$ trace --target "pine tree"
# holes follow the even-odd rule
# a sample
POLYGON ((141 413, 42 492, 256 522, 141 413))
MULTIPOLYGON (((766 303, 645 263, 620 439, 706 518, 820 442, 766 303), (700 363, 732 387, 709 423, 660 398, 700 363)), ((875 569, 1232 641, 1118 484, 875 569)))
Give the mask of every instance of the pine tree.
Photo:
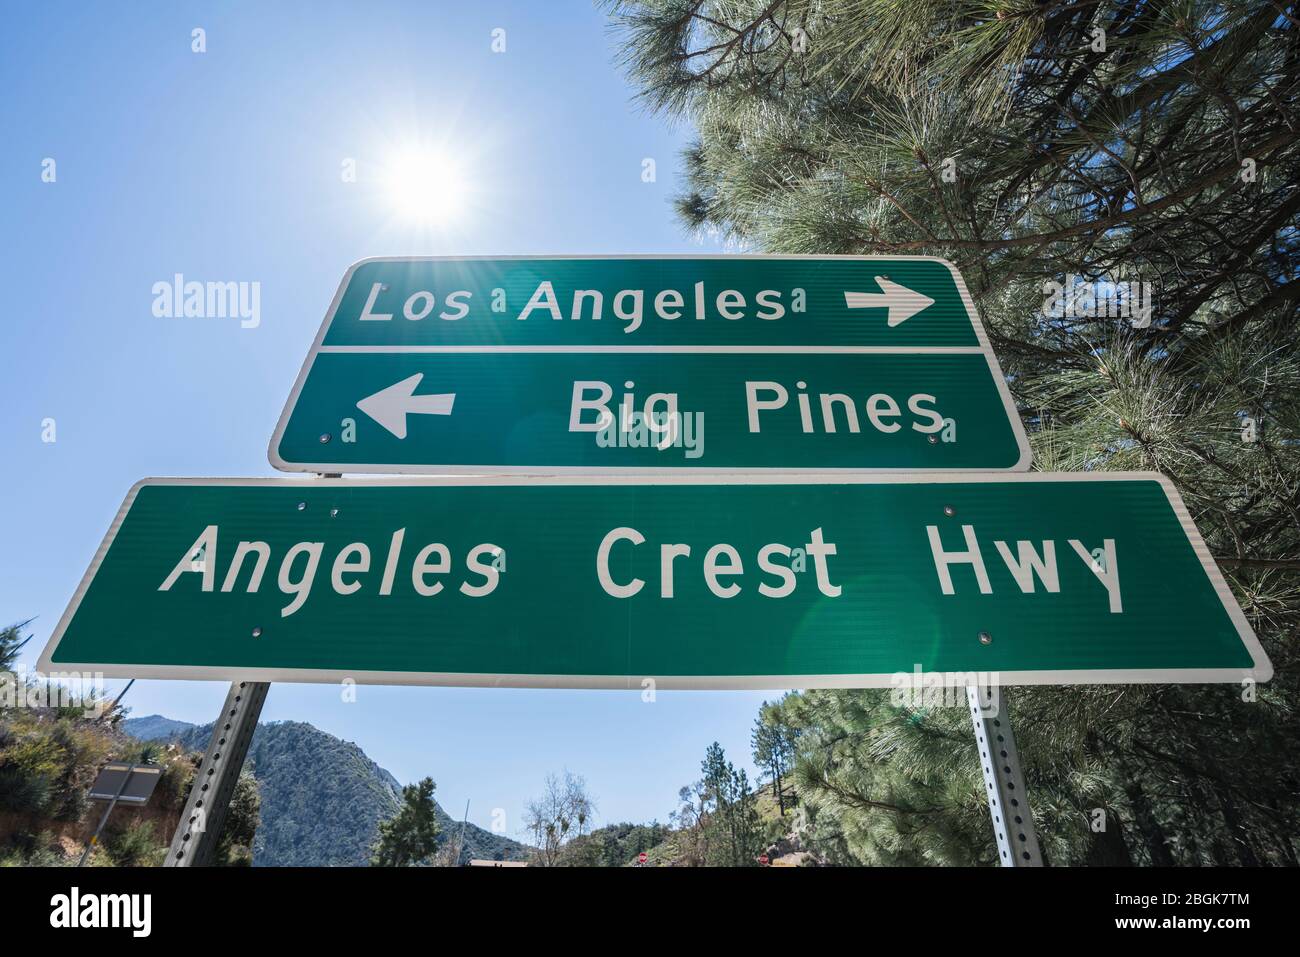
MULTIPOLYGON (((789 253, 933 253, 956 262, 971 289, 1031 436, 1036 468, 1046 471, 1154 469, 1173 478, 1276 668, 1267 686, 1131 686, 1014 689, 1010 695, 1044 853, 1053 863, 1296 863, 1300 815, 1300 695, 1296 640, 1300 625, 1300 229, 1300 10, 1289 2, 1068 2, 1057 0, 628 0, 608 4, 623 38, 623 58, 647 105, 695 126, 678 210, 685 225, 744 249, 789 253)), ((896 708, 885 693, 815 691, 785 699, 778 716, 801 734, 794 776, 801 797, 855 860, 876 863, 984 863, 996 860, 965 710, 896 708)), ((1170 587, 1150 568, 1147 587, 1170 587)))
POLYGON ((261 818, 261 797, 258 782, 250 770, 244 769, 240 773, 219 841, 214 851, 214 863, 220 866, 252 866, 256 834, 261 818))
POLYGON ((419 865, 427 860, 436 850, 439 830, 433 797, 435 785, 431 778, 427 777, 417 783, 404 786, 402 792, 402 803, 397 813, 389 820, 381 823, 371 859, 371 866, 399 867, 419 865))
POLYGON ((761 831, 755 796, 750 789, 747 773, 744 769, 737 770, 726 758, 724 750, 717 741, 708 746, 703 762, 700 791, 708 800, 708 811, 701 817, 701 823, 707 834, 707 864, 733 867, 752 866, 760 849, 761 831))
POLYGON ((19 652, 30 640, 30 636, 24 637, 22 633, 26 625, 30 623, 31 619, 0 629, 0 671, 11 671, 16 663, 19 652))
POLYGON ((779 720, 779 703, 764 702, 760 707, 760 712, 755 721, 751 736, 752 753, 756 765, 766 770, 771 777, 774 796, 777 800, 780 814, 784 816, 786 809, 783 781, 795 756, 798 731, 790 725, 779 720))

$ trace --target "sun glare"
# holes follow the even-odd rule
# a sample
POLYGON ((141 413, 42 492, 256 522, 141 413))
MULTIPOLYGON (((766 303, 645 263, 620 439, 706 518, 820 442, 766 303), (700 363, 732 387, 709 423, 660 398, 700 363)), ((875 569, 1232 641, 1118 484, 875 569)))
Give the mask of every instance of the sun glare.
POLYGON ((434 149, 411 149, 396 153, 385 166, 383 179, 388 200, 396 214, 406 221, 423 225, 446 226, 457 220, 464 210, 469 185, 459 164, 444 152, 434 149))

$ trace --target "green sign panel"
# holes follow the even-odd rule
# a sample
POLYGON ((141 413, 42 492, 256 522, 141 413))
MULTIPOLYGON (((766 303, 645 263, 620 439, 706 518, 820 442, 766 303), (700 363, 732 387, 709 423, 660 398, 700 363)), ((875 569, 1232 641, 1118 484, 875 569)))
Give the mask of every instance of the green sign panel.
POLYGON ((278 469, 321 472, 699 472, 760 471, 1027 470, 1030 453, 1019 418, 959 272, 943 260, 928 257, 729 257, 376 259, 352 266, 342 283, 272 437, 269 458, 278 469))
POLYGON ((1269 679, 1272 668, 1169 482, 1153 473, 845 477, 692 475, 657 477, 345 480, 153 479, 133 488, 40 660, 46 672, 97 671, 109 676, 248 680, 580 687, 746 688, 891 686, 918 674, 959 676, 959 683, 1231 682, 1269 679))

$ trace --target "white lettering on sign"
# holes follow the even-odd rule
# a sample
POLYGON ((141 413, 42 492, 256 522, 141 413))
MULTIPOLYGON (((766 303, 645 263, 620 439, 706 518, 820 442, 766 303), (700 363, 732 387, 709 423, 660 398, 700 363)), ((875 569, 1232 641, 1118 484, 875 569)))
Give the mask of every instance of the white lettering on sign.
MULTIPOLYGON (((326 550, 323 542, 298 542, 285 550, 275 579, 280 592, 292 598, 280 611, 282 618, 295 614, 309 599, 326 550)), ((201 592, 214 592, 218 560, 218 525, 207 525, 157 589, 169 592, 185 573, 199 575, 201 592), (202 553, 203 561, 194 561, 194 555, 202 553)), ((484 542, 467 550, 459 591, 472 598, 486 597, 497 588, 504 565, 504 548, 484 542)), ((364 589, 366 576, 371 572, 371 549, 366 543, 354 542, 345 545, 328 561, 330 587, 335 594, 351 595, 364 589)), ((429 543, 416 553, 410 567, 411 590, 423 597, 436 596, 445 586, 437 577, 453 573, 451 550, 443 543, 429 543)), ((220 591, 228 594, 236 589, 248 557, 254 559, 245 580, 245 593, 259 593, 272 552, 271 545, 262 541, 239 541, 233 552, 220 591)), ((406 529, 397 529, 390 538, 384 568, 377 592, 381 596, 392 595, 403 548, 406 529)))
MULTIPOLYGON (((623 331, 629 334, 641 328, 649 312, 661 320, 671 322, 690 316, 694 321, 715 317, 731 322, 749 319, 771 321, 806 311, 807 295, 803 288, 787 290, 764 289, 754 293, 752 303, 743 292, 732 289, 710 290, 702 280, 694 284, 689 297, 679 289, 620 289, 607 298, 603 291, 592 289, 574 289, 567 302, 563 302, 552 281, 542 279, 516 317, 523 322, 536 315, 556 321, 601 321, 605 315, 607 302, 612 316, 623 324, 623 331)), ((391 321, 399 304, 396 297, 385 297, 387 301, 381 306, 380 298, 389 289, 383 282, 373 282, 358 318, 362 321, 391 321)), ((401 304, 401 314, 410 321, 420 321, 431 315, 439 299, 436 289, 410 290, 401 304)), ((467 290, 456 290, 446 294, 441 300, 446 308, 437 314, 440 319, 454 321, 469 315, 473 293, 467 290)), ((491 310, 499 313, 498 305, 504 305, 502 290, 495 290, 491 310)))
MULTIPOLYGON (((635 409, 635 392, 624 391, 620 405, 619 431, 628 434, 640 424, 643 429, 656 433, 653 444, 662 450, 674 444, 678 433, 678 393, 650 392, 639 411, 635 409)), ((614 418, 608 404, 614 395, 611 384, 598 380, 578 380, 573 383, 570 412, 569 432, 607 432, 613 424, 614 418)), ((631 390, 636 385, 633 381, 626 381, 623 388, 631 390)))
MULTIPOLYGON (((708 291, 703 281, 694 283, 692 300, 694 320, 705 320, 711 306, 718 317, 731 322, 751 317, 768 321, 779 319, 786 315, 785 293, 778 290, 762 290, 755 294, 752 307, 742 292, 731 289, 708 291)), ((522 321, 539 311, 556 321, 582 319, 586 305, 586 316, 594 322, 602 318, 604 297, 600 291, 575 289, 572 296, 569 312, 566 318, 552 282, 545 280, 540 282, 517 318, 522 321)), ((612 298, 612 310, 615 317, 624 323, 624 333, 631 333, 641 327, 645 318, 646 291, 642 289, 621 289, 612 298)), ((658 319, 673 321, 683 318, 686 301, 682 291, 664 288, 653 295, 653 310, 658 319)), ((806 297, 801 288, 790 291, 789 312, 804 312, 806 297)))
MULTIPOLYGON (((606 594, 619 598, 631 598, 640 593, 647 583, 637 576, 617 581, 611 569, 611 560, 617 545, 620 564, 630 557, 627 550, 646 544, 645 534, 634 528, 621 525, 607 533, 599 544, 596 557, 596 577, 606 594)), ((700 575, 709 591, 718 598, 729 599, 741 593, 743 586, 737 579, 746 575, 744 560, 736 547, 726 543, 716 543, 705 549, 700 568, 700 575)), ((756 559, 761 571, 773 577, 776 581, 760 581, 756 590, 767 598, 782 598, 793 594, 797 586, 794 569, 775 560, 774 556, 791 557, 796 550, 780 543, 769 543, 759 549, 756 559)), ((837 545, 824 540, 823 529, 818 527, 809 534, 810 541, 801 548, 813 561, 818 590, 827 597, 839 597, 843 589, 831 582, 828 558, 837 555, 837 545)), ((659 598, 670 599, 675 597, 680 561, 692 558, 692 545, 685 543, 664 543, 659 546, 659 598)))
MULTIPOLYGON (((818 412, 815 416, 806 381, 796 382, 796 404, 802 432, 813 433, 819 426, 825 433, 837 433, 841 428, 850 433, 861 433, 862 427, 855 400, 845 393, 818 393, 818 412)), ((762 433, 762 413, 779 411, 788 407, 791 392, 781 383, 772 381, 747 381, 745 385, 749 432, 762 433)), ((884 433, 894 433, 903 428, 905 422, 903 408, 891 395, 876 393, 868 396, 862 403, 867 421, 874 429, 884 433)), ((934 395, 916 392, 906 400, 910 429, 925 434, 937 433, 945 427, 945 417, 931 406, 937 401, 934 395)))
MULTIPOLYGON (((398 588, 429 599, 444 592, 447 576, 459 576, 458 591, 471 598, 485 598, 496 590, 506 566, 504 547, 482 542, 465 550, 458 575, 453 550, 443 542, 432 542, 407 550, 405 527, 391 532, 381 574, 375 582, 372 557, 386 552, 363 541, 336 546, 320 541, 295 542, 284 550, 275 573, 275 586, 288 600, 279 613, 288 618, 307 604, 319 577, 324 574, 334 595, 348 596, 373 588, 378 596, 390 596, 398 588)), ((801 546, 772 541, 744 554, 731 543, 662 542, 648 547, 658 549, 657 580, 651 588, 663 599, 677 598, 682 581, 694 577, 716 598, 729 600, 752 588, 765 598, 787 598, 798 590, 800 574, 811 564, 818 592, 830 598, 840 597, 843 588, 832 581, 830 559, 838 555, 838 546, 817 526, 801 546)), ((180 557, 157 589, 167 593, 186 575, 195 575, 199 592, 230 592, 260 593, 275 551, 266 541, 246 540, 237 542, 221 575, 218 525, 207 525, 180 557)), ((975 525, 962 524, 960 544, 945 543, 937 525, 924 526, 941 594, 956 595, 961 567, 967 567, 979 594, 992 595, 995 589, 975 525)), ((631 526, 617 526, 603 536, 595 553, 596 579, 604 593, 627 600, 641 594, 649 582, 630 573, 631 561, 648 542, 645 533, 631 526)), ((994 540, 992 544, 1020 593, 1061 593, 1058 543, 1051 539, 1039 542, 994 540)), ((1123 606, 1115 539, 1106 538, 1092 551, 1079 538, 1065 541, 1103 587, 1110 613, 1122 614, 1123 606)))
MULTIPOLYGON (((1056 543, 1052 540, 1044 540, 1036 546, 1033 541, 1016 540, 1014 555, 1008 542, 999 540, 994 542, 996 550, 1022 593, 1033 594, 1040 582, 1047 593, 1059 593, 1061 589, 1058 572, 1056 543)), ((974 526, 961 525, 965 549, 945 549, 937 526, 927 524, 926 529, 932 556, 942 593, 946 595, 957 594, 951 569, 955 566, 969 565, 981 594, 993 594, 993 589, 974 526)), ((1068 544, 1104 587, 1107 595, 1109 611, 1117 615, 1123 611, 1115 540, 1107 537, 1094 556, 1079 539, 1069 539, 1068 544)))
MULTIPOLYGON (((435 294, 428 290, 416 290, 408 295, 402 305, 402 312, 405 319, 412 321, 421 321, 432 313, 437 301, 435 294)), ((464 290, 458 290, 447 294, 444 300, 445 309, 437 314, 440 319, 451 321, 459 320, 469 314, 469 300, 472 296, 471 292, 464 290)), ((393 313, 377 312, 377 300, 385 285, 377 282, 372 284, 367 300, 359 317, 359 321, 388 321, 393 319, 393 313)))

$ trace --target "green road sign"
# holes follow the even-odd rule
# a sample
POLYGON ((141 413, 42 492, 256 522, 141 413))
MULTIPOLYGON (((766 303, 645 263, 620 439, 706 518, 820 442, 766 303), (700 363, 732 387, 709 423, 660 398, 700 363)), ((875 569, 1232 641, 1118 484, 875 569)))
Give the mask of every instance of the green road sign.
POLYGON ((1168 480, 1151 473, 924 476, 727 476, 688 474, 656 477, 319 480, 153 479, 134 487, 40 660, 46 672, 97 671, 112 676, 280 681, 588 687, 745 688, 888 686, 914 673, 979 676, 977 683, 1231 682, 1269 679, 1272 668, 1168 480))
POLYGON ((951 264, 931 257, 706 257, 373 259, 351 267, 338 291, 271 438, 269 458, 277 469, 320 472, 565 473, 782 471, 1028 470, 1030 455, 1022 426, 961 276, 951 264))

